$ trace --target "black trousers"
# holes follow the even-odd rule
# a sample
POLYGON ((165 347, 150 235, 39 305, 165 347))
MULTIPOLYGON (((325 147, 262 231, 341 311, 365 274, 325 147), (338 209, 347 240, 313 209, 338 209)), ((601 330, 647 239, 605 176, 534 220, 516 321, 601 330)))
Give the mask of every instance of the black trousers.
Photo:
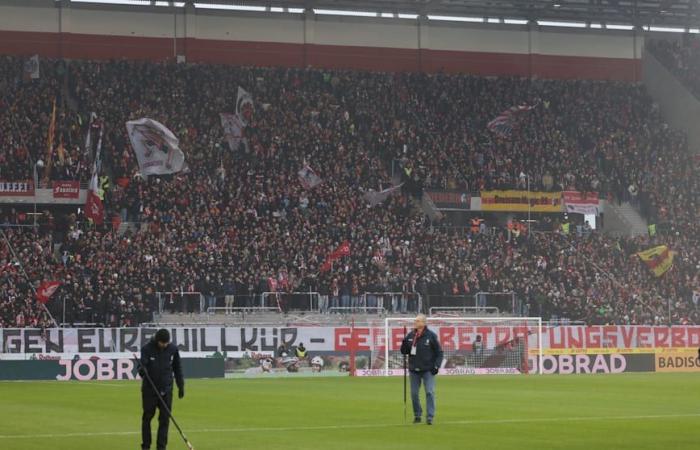
MULTIPOLYGON (((157 450, 165 450, 167 445, 168 438, 169 422, 170 422, 168 413, 154 391, 149 388, 142 389, 142 403, 143 407, 142 424, 142 449, 149 449, 152 442, 151 425, 151 421, 155 415, 156 409, 159 409, 157 444, 157 450)), ((166 404, 168 409, 172 411, 172 388, 160 393, 166 404)))

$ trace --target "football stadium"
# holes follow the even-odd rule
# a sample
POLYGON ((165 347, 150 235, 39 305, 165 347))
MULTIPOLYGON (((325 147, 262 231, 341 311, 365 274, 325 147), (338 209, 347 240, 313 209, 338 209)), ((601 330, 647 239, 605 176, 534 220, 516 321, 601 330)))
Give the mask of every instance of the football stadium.
POLYGON ((700 0, 0 0, 0 450, 456 449, 699 449, 700 413, 700 0))

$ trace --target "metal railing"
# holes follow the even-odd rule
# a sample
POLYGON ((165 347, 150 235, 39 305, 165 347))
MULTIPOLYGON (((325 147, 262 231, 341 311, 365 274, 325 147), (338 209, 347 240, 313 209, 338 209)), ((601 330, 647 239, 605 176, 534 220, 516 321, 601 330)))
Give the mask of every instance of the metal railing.
POLYGON ((429 312, 432 308, 440 307, 476 307, 477 305, 474 295, 436 295, 432 294, 427 296, 427 302, 426 306, 429 312))
POLYGON ((59 182, 72 182, 79 181, 79 188, 84 190, 89 188, 89 181, 69 180, 40 180, 37 185, 37 188, 42 189, 52 189, 54 183, 59 182))
POLYGON ((506 313, 516 315, 522 315, 521 307, 521 303, 514 293, 509 291, 499 292, 488 292, 482 291, 472 295, 428 295, 426 307, 428 311, 438 307, 476 307, 480 308, 491 307, 497 308, 500 313, 506 313))
POLYGON ((167 306, 168 312, 191 313, 197 313, 201 314, 205 311, 204 298, 203 294, 199 292, 177 291, 170 291, 166 292, 156 292, 159 314, 163 314, 167 306))
POLYGON ((587 325, 587 322, 580 320, 573 320, 566 318, 553 318, 548 321, 543 322, 543 326, 549 327, 568 326, 583 326, 587 325))
POLYGON ((225 315, 232 314, 243 314, 257 312, 263 312, 270 311, 277 312, 280 310, 276 307, 248 307, 244 306, 228 307, 220 307, 207 307, 205 311, 209 314, 215 314, 220 311, 224 312, 225 315))
POLYGON ((212 297, 205 297, 201 292, 170 291, 156 293, 159 314, 170 313, 200 314, 266 312, 311 312, 325 314, 331 312, 366 313, 417 313, 423 311, 424 304, 422 295, 416 292, 367 292, 353 296, 323 296, 318 292, 314 291, 276 292, 271 291, 252 295, 233 295, 233 303, 229 306, 224 306, 226 296, 216 296, 212 304, 207 300, 212 297))
POLYGON ((107 326, 103 323, 91 322, 63 322, 59 324, 59 328, 104 328, 107 326))
POLYGON ((260 308, 275 308, 281 312, 294 311, 316 311, 319 307, 319 300, 320 294, 314 291, 300 292, 262 292, 261 299, 260 308))
POLYGON ((497 307, 487 306, 483 307, 475 306, 439 307, 429 307, 429 315, 432 316, 442 314, 447 316, 452 315, 475 315, 473 316, 488 314, 499 315, 499 310, 497 307))
POLYGON ((373 312, 378 315, 383 315, 386 311, 383 307, 379 306, 373 307, 364 306, 360 307, 329 307, 327 311, 331 314, 336 313, 347 313, 349 314, 361 312, 365 314, 373 312))
POLYGON ((364 306, 370 308, 374 307, 374 301, 377 302, 376 306, 382 308, 386 311, 390 311, 394 313, 408 312, 417 313, 422 311, 423 306, 423 302, 421 294, 416 292, 365 292, 362 296, 362 304, 360 308, 364 306), (384 299, 388 300, 388 305, 384 305, 384 299), (370 297, 371 302, 368 302, 368 297, 370 297))

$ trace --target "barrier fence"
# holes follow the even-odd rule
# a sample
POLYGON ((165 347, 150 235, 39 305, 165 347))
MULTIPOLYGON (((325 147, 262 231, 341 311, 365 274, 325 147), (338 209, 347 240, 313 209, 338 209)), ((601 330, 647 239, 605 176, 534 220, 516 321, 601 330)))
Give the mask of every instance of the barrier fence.
POLYGON ((521 316, 527 315, 523 307, 522 303, 517 297, 514 292, 505 291, 503 292, 477 292, 476 294, 456 295, 428 294, 427 298, 426 305, 428 311, 438 308, 443 308, 447 307, 454 308, 497 308, 498 312, 505 313, 510 315, 521 316))
POLYGON ((303 312, 327 314, 332 313, 413 313, 424 312, 424 305, 422 295, 416 292, 365 292, 360 295, 323 295, 315 291, 304 291, 288 292, 272 291, 259 294, 207 296, 200 292, 165 291, 156 293, 159 313, 184 314, 227 314, 261 312, 303 312))
MULTIPOLYGON (((373 349, 382 352, 386 343, 384 326, 376 325, 382 321, 330 325, 316 320, 324 315, 312 314, 314 321, 299 317, 284 325, 244 324, 237 326, 195 325, 167 326, 183 358, 223 361, 205 370, 225 368, 227 377, 257 376, 272 372, 283 375, 347 374, 351 354, 357 355, 356 367, 370 375, 383 360, 371 357, 373 349), (302 342, 307 350, 307 358, 288 358, 302 342)), ((540 338, 543 350, 541 359, 534 348, 527 350, 529 373, 576 374, 640 372, 700 372, 697 350, 700 345, 700 326, 588 326, 544 324, 540 338)), ((134 373, 128 362, 132 354, 149 341, 160 325, 150 327, 134 328, 102 328, 0 329, 0 379, 86 379, 129 379, 134 373)), ((513 325, 480 325, 465 318, 457 324, 437 323, 433 327, 444 348, 449 349, 455 358, 445 358, 445 374, 463 373, 458 370, 475 350, 476 337, 480 336, 480 348, 498 348, 509 343, 524 330, 516 318, 513 325)), ((395 351, 401 343, 402 330, 396 327, 388 344, 395 351)), ((337 314, 331 318, 344 319, 350 316, 337 314)))

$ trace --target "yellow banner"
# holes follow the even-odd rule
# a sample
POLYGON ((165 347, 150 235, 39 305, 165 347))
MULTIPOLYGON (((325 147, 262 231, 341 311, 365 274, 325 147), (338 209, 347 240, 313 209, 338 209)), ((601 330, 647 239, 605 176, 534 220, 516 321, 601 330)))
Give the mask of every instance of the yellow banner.
POLYGON ((647 250, 636 253, 642 261, 644 261, 651 271, 658 277, 662 275, 670 269, 673 265, 674 253, 665 245, 661 245, 647 250))
POLYGON ((656 372, 700 372, 700 361, 698 358, 698 352, 694 349, 678 349, 674 352, 669 352, 657 353, 655 358, 656 362, 656 372))
POLYGON ((499 211, 522 212, 562 212, 562 196, 561 192, 540 192, 512 190, 498 190, 494 191, 481 191, 481 209, 484 211, 499 211))

